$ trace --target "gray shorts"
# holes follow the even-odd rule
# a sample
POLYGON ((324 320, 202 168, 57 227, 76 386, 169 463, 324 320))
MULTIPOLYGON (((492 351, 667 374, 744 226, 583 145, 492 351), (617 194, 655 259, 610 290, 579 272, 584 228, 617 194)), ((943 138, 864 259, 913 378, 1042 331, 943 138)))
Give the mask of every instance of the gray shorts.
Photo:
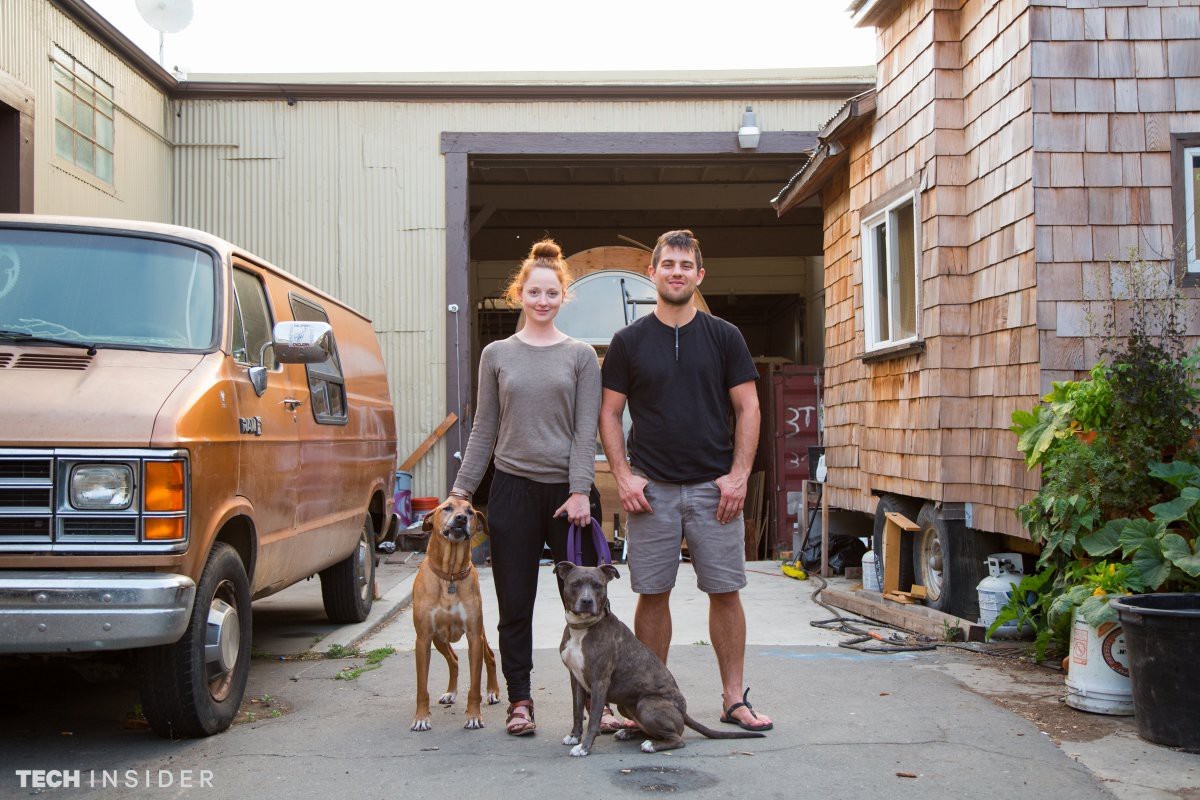
POLYGON ((723 525, 716 520, 716 512, 720 499, 720 490, 713 481, 690 484, 674 484, 651 480, 643 491, 654 512, 631 514, 628 518, 628 566, 632 591, 641 594, 659 594, 674 588, 680 561, 681 539, 686 539, 690 558, 696 574, 698 588, 705 593, 722 593, 736 591, 746 586, 744 547, 744 523, 741 516, 723 525))

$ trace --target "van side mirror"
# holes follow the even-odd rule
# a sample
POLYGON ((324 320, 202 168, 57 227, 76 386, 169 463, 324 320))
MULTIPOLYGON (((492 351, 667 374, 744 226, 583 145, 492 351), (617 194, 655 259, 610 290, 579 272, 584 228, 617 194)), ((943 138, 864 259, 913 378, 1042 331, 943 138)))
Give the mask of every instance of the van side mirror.
POLYGON ((285 321, 275 324, 273 332, 273 346, 276 359, 281 363, 300 363, 304 364, 321 363, 329 359, 333 351, 332 327, 327 323, 312 321, 285 321))
MULTIPOLYGON (((267 349, 273 349, 277 361, 281 363, 321 363, 329 359, 333 351, 332 328, 328 323, 303 321, 283 321, 274 326, 272 340, 263 344, 259 354, 259 364, 263 363, 267 349)), ((257 395, 261 397, 266 390, 268 377, 268 371, 265 366, 254 366, 249 369, 248 376, 257 395)))

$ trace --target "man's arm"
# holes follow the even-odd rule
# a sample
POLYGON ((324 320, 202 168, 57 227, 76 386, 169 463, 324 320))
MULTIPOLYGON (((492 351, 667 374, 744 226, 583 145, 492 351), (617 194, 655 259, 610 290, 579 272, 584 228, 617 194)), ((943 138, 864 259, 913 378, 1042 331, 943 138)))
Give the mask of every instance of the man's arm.
POLYGON ((628 513, 652 512, 650 505, 644 495, 643 490, 648 483, 646 479, 633 474, 627 462, 622 418, 626 403, 626 395, 610 389, 603 389, 599 423, 600 437, 610 469, 616 481, 623 509, 628 513))
POLYGON ((717 520, 724 525, 742 513, 747 490, 747 482, 757 449, 760 423, 760 412, 755 381, 748 381, 731 388, 729 394, 735 418, 733 463, 729 474, 719 477, 716 482, 721 491, 721 499, 717 511, 717 520))

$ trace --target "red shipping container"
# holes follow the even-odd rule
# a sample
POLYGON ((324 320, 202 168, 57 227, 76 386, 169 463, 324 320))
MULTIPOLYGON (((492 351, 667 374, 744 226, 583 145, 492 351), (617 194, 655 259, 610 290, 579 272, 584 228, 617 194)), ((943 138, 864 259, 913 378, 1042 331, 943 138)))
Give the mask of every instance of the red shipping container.
POLYGON ((822 368, 818 366, 788 365, 772 369, 770 373, 771 393, 771 418, 763 420, 772 427, 772 450, 773 484, 768 484, 773 504, 773 532, 767 543, 768 554, 773 556, 781 550, 792 550, 793 526, 798 518, 796 513, 789 513, 789 495, 793 496, 791 506, 802 511, 801 482, 808 479, 816 469, 816 463, 810 463, 810 448, 820 444, 821 374, 822 368))

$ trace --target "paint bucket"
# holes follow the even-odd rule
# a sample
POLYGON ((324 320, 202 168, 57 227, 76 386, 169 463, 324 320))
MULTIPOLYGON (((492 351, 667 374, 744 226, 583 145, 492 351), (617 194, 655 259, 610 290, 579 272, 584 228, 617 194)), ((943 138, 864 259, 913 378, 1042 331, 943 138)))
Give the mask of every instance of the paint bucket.
POLYGON ((441 501, 438 497, 416 497, 412 499, 413 524, 419 522, 439 505, 441 501))
POLYGON ((880 588, 878 577, 876 570, 876 556, 873 550, 865 552, 862 558, 862 565, 863 587, 866 591, 879 592, 880 588))
POLYGON ((413 475, 409 472, 405 471, 396 471, 395 476, 394 503, 395 514, 398 518, 400 527, 405 528, 413 522, 413 510, 411 500, 413 475))
POLYGON ((1200 706, 1200 688, 1193 674, 1200 653, 1200 593, 1161 593, 1126 596, 1110 601, 1128 635, 1134 700, 1138 735, 1147 741, 1192 752, 1200 752, 1200 716, 1195 712, 1200 706))
POLYGON ((1066 703, 1076 709, 1110 715, 1134 715, 1133 698, 1129 667, 1130 660, 1122 627, 1119 623, 1107 622, 1095 629, 1082 618, 1076 615, 1073 625, 1070 652, 1066 703))

